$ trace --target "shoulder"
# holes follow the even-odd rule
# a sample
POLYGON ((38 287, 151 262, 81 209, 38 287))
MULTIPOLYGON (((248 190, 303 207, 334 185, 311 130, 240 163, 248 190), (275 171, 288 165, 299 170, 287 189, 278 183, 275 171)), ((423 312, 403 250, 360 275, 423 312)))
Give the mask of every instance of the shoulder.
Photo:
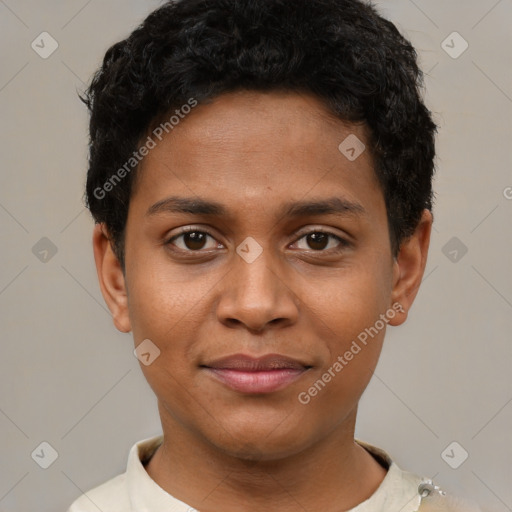
POLYGON ((388 473, 381 485, 372 498, 377 503, 377 498, 385 495, 384 505, 389 507, 391 501, 395 509, 404 512, 483 512, 475 503, 457 496, 452 496, 439 488, 433 481, 428 478, 400 469, 386 451, 357 439, 355 441, 372 454, 383 466, 388 467, 388 473))
POLYGON ((153 454, 163 440, 163 435, 150 438, 144 439, 135 443, 130 449, 128 457, 127 467, 125 472, 109 480, 85 493, 72 503, 67 512, 99 512, 132 512, 132 497, 129 490, 140 486, 142 481, 150 479, 149 478, 142 464, 150 459, 153 454))
POLYGON ((129 501, 129 497, 126 482, 126 472, 113 478, 85 493, 72 503, 67 512, 98 512, 99 509, 103 512, 128 512, 131 510, 129 501))
POLYGON ((435 486, 432 481, 428 481, 421 485, 420 491, 422 495, 421 505, 417 512, 482 512, 480 508, 473 502, 459 497, 450 495, 439 489, 439 487, 435 486))

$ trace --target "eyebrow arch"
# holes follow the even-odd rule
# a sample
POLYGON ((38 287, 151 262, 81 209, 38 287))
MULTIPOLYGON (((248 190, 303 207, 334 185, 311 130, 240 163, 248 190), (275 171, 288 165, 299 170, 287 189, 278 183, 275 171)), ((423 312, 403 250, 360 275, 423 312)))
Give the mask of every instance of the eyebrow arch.
MULTIPOLYGON (((363 206, 359 203, 338 197, 331 197, 331 198, 307 201, 298 201, 285 203, 280 210, 279 217, 301 217, 319 215, 365 215, 366 212, 363 206)), ((151 216, 163 213, 178 213, 217 216, 228 216, 228 210, 220 203, 213 201, 209 201, 198 198, 171 196, 152 205, 146 212, 145 216, 151 216)))
POLYGON ((332 197, 325 199, 308 201, 304 202, 291 202, 284 205, 282 211, 282 216, 297 217, 332 214, 335 215, 365 215, 366 211, 363 206, 359 203, 338 197, 332 197))

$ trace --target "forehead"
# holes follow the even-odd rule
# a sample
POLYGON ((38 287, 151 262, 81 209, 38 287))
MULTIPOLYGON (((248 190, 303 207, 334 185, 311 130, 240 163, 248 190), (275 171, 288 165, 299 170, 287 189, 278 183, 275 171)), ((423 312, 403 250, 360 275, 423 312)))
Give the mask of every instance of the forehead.
MULTIPOLYGON (((284 137, 292 134, 305 136, 304 128, 308 126, 312 128, 329 125, 336 129, 342 121, 338 120, 320 99, 310 94, 297 92, 282 91, 259 92, 255 91, 240 90, 235 92, 221 95, 196 108, 193 117, 195 122, 180 124, 181 131, 187 131, 189 137, 197 136, 201 137, 207 131, 212 141, 222 139, 226 134, 226 123, 245 134, 258 132, 263 126, 273 126, 275 136, 284 137)), ((232 134, 241 135, 237 131, 232 134)))
POLYGON ((367 143, 367 127, 343 122, 332 115, 320 100, 310 95, 280 92, 264 93, 244 91, 223 95, 206 104, 198 105, 169 132, 144 159, 139 168, 137 181, 132 194, 133 201, 153 204, 170 196, 195 196, 244 206, 274 202, 289 203, 308 196, 342 195, 344 199, 353 203, 368 201, 371 197, 364 197, 380 191, 373 168, 373 160, 368 149, 361 150, 367 143), (352 153, 347 154, 345 141, 357 151, 355 160, 352 153))
MULTIPOLYGON (((353 124, 337 119, 321 100, 311 94, 273 91, 264 93, 253 91, 239 91, 225 94, 198 106, 181 120, 174 116, 175 121, 179 121, 164 142, 170 146, 178 146, 184 141, 195 146, 199 149, 210 146, 211 151, 230 144, 237 145, 243 140, 244 151, 261 152, 266 153, 274 147, 280 150, 287 147, 291 150, 290 156, 314 145, 321 151, 323 145, 338 141, 345 134, 352 133, 362 139, 367 139, 367 127, 363 124, 353 124), (325 144, 319 144, 320 140, 325 138, 325 144)), ((192 155, 186 155, 189 160, 192 155)))

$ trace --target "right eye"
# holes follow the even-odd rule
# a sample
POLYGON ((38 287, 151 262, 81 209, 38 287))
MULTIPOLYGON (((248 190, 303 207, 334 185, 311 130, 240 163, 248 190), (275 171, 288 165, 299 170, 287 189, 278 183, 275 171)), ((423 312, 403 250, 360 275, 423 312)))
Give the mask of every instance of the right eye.
POLYGON ((166 245, 173 245, 186 252, 198 252, 205 248, 208 238, 209 238, 216 243, 206 249, 216 249, 220 245, 211 234, 206 231, 192 227, 183 229, 180 233, 172 236, 166 243, 166 245))

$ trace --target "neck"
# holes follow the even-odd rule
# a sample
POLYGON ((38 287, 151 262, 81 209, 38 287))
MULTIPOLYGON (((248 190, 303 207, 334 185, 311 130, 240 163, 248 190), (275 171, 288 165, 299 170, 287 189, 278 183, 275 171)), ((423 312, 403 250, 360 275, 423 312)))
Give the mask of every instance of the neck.
POLYGON ((325 512, 337 512, 349 510, 367 499, 373 494, 384 478, 386 471, 366 450, 354 442, 355 411, 342 426, 303 450, 275 460, 264 460, 260 457, 253 460, 239 458, 221 451, 168 417, 163 418, 164 440, 146 467, 149 476, 169 494, 203 512, 221 511, 226 512, 255 512, 272 505, 272 511, 289 512, 300 510, 321 510, 325 512))

